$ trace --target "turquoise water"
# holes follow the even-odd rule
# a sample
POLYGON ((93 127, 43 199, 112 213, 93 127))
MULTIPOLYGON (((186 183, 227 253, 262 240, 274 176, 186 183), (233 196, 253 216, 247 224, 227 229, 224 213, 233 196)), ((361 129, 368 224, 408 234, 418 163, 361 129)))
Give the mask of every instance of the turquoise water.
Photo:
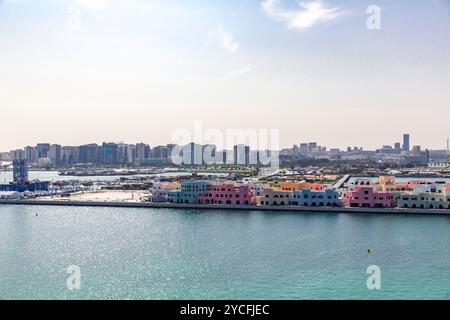
POLYGON ((0 299, 344 299, 413 299, 450 299, 450 217, 299 213, 207 211, 154 209, 92 208, 0 206, 0 299), (66 267, 77 264, 81 269, 81 290, 69 291, 66 286, 66 267), (381 290, 368 290, 366 269, 370 265, 378 265, 381 269, 381 290), (372 255, 367 253, 369 243, 373 249, 372 255))

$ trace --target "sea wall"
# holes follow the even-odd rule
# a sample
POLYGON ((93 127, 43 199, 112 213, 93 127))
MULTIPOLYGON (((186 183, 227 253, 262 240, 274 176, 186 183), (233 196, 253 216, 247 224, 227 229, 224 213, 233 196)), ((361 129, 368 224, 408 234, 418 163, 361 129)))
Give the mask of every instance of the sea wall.
POLYGON ((277 206, 233 205, 189 204, 159 203, 122 202, 63 201, 41 200, 19 200, 15 201, 9 200, 0 200, 0 205, 22 205, 45 206, 60 206, 83 207, 106 207, 129 208, 158 208, 181 209, 204 209, 237 210, 260 211, 300 212, 347 213, 358 213, 381 214, 397 214, 401 215, 406 214, 433 215, 448 215, 450 218, 450 209, 445 209, 441 210, 437 209, 414 209, 392 208, 356 208, 334 207, 312 207, 290 206, 277 206))

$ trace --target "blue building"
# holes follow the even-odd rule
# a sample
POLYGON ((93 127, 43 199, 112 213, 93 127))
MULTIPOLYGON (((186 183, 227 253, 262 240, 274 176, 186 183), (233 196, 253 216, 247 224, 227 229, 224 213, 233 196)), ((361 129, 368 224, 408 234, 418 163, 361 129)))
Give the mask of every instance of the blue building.
POLYGON ((319 207, 323 206, 332 207, 336 207, 340 206, 339 196, 337 192, 331 189, 326 189, 322 191, 313 191, 308 189, 299 190, 293 191, 293 195, 289 200, 289 205, 298 206, 304 206, 319 207))
POLYGON ((115 143, 103 143, 102 148, 102 163, 108 165, 117 165, 118 163, 118 145, 115 143))
POLYGON ((13 179, 14 183, 19 184, 24 184, 28 182, 28 167, 27 160, 23 159, 17 159, 13 160, 13 179))
POLYGON ((206 192, 209 185, 212 183, 208 181, 191 181, 187 180, 181 182, 181 191, 172 191, 168 193, 168 202, 173 203, 177 203, 196 204, 198 197, 206 192))
POLYGON ((13 182, 8 184, 0 184, 0 191, 9 192, 19 192, 21 193, 27 191, 33 192, 40 191, 48 191, 50 183, 46 182, 37 181, 29 182, 28 177, 28 169, 27 160, 23 159, 15 159, 13 162, 13 182))
POLYGON ((0 191, 13 192, 23 192, 28 191, 32 192, 41 191, 48 191, 50 183, 48 182, 44 182, 39 181, 35 182, 19 183, 1 184, 0 187, 0 191))

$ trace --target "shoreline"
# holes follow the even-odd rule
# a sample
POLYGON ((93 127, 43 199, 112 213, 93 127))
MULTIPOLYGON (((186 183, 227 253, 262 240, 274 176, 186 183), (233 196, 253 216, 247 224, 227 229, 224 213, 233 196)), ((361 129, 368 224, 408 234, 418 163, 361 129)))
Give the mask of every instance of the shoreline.
POLYGON ((272 206, 238 205, 185 204, 165 203, 135 202, 136 203, 128 202, 72 201, 33 200, 0 200, 0 205, 12 205, 21 206, 25 205, 38 206, 57 206, 80 207, 102 207, 125 208, 145 208, 168 209, 190 209, 209 210, 213 209, 224 210, 266 211, 292 212, 325 213, 358 213, 381 214, 390 214, 403 215, 407 214, 414 215, 450 216, 450 209, 432 209, 376 208, 357 208, 335 207, 313 207, 291 206, 272 206))

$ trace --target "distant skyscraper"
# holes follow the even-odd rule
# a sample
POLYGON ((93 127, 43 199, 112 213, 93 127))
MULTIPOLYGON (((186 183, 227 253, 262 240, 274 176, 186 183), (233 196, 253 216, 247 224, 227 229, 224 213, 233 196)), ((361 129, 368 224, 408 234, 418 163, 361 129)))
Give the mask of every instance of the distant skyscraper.
POLYGON ((49 157, 52 163, 57 165, 60 164, 61 156, 61 145, 56 144, 52 144, 49 149, 48 153, 48 157, 49 157))
POLYGON ((145 163, 146 160, 150 158, 150 154, 151 150, 149 144, 139 143, 137 144, 136 145, 136 158, 137 162, 141 163, 145 163))
POLYGON ((410 151, 410 135, 408 134, 404 134, 403 137, 403 148, 402 146, 403 151, 410 151))
POLYGON ((29 164, 30 163, 35 163, 36 161, 36 151, 34 147, 28 146, 24 148, 25 156, 29 164))
POLYGON ((21 184, 28 182, 28 169, 27 160, 25 159, 16 159, 14 160, 13 161, 13 179, 14 183, 21 184))
POLYGON ((118 163, 118 145, 115 143, 103 143, 102 148, 102 160, 103 164, 110 165, 117 165, 118 163))
POLYGON ((235 145, 233 149, 234 160, 234 164, 239 165, 249 165, 250 163, 250 147, 242 144, 238 144, 240 145, 235 145))
POLYGON ((450 138, 447 138, 446 149, 446 155, 449 155, 450 153, 450 138))
POLYGON ((50 148, 50 144, 46 143, 38 143, 36 147, 36 159, 47 158, 48 156, 49 150, 50 148))

